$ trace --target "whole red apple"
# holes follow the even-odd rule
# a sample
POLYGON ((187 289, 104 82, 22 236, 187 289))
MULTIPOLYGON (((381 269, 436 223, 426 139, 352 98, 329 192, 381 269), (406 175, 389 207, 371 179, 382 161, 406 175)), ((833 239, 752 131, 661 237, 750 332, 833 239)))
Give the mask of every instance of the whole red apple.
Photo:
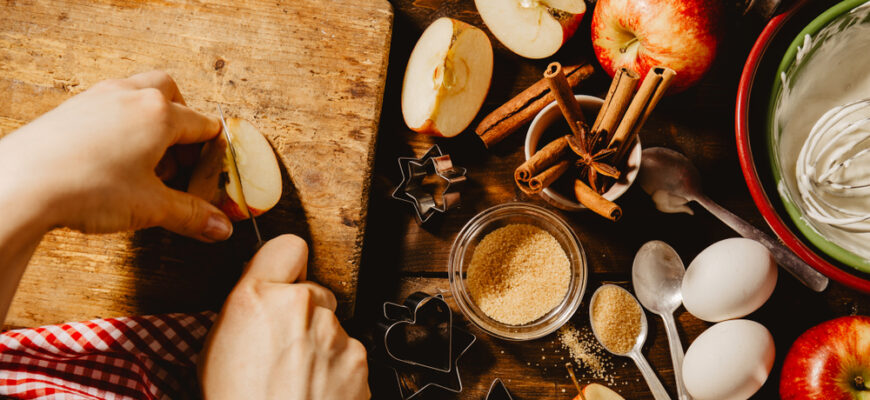
POLYGON ((827 321, 808 330, 795 341, 785 359, 780 380, 780 397, 785 400, 823 399, 830 400, 870 399, 870 316, 849 316, 827 321))
POLYGON ((598 0, 594 10, 591 25, 591 36, 595 54, 604 69, 611 77, 621 66, 633 70, 644 77, 650 68, 660 65, 668 67, 678 72, 670 88, 671 93, 682 91, 697 82, 708 70, 714 61, 721 36, 721 20, 723 13, 723 0, 598 0))

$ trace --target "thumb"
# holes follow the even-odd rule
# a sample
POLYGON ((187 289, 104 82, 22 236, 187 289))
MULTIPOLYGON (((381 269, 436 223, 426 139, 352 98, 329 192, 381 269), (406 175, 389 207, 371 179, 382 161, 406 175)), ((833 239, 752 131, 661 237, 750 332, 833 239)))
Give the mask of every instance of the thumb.
POLYGON ((232 224, 225 214, 211 204, 198 197, 163 186, 164 212, 163 219, 156 224, 167 230, 205 242, 213 242, 226 240, 231 236, 233 229, 232 224))

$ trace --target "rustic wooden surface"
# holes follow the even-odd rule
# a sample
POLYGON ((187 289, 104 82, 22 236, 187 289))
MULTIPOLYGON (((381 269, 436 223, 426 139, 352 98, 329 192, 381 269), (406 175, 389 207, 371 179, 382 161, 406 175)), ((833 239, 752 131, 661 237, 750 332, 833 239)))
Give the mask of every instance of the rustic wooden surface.
MULTIPOLYGON (((0 4, 0 131, 0 137, 103 79, 124 77, 153 69, 167 70, 175 79, 191 108, 210 113, 221 103, 226 113, 252 121, 266 135, 280 157, 285 184, 283 198, 277 207, 257 219, 266 238, 289 232, 308 238, 312 252, 310 276, 334 290, 341 301, 343 315, 350 315, 355 295, 372 163, 390 42, 392 11, 390 4, 382 0, 283 1, 175 0, 152 2, 118 0, 88 1, 6 1, 0 4)), ((204 245, 157 229, 128 234, 89 236, 65 230, 52 231, 40 245, 24 277, 7 320, 8 326, 32 326, 74 320, 134 314, 217 309, 239 274, 243 263, 252 255, 254 239, 249 222, 239 222, 233 239, 218 245, 204 245)))
MULTIPOLYGON (((521 161, 524 129, 487 151, 470 129, 455 139, 435 139, 412 133, 403 123, 399 102, 403 72, 410 52, 423 29, 438 17, 450 16, 484 28, 471 0, 394 0, 395 24, 369 213, 371 222, 366 235, 356 324, 352 326, 360 337, 376 342, 371 323, 379 317, 382 301, 397 301, 418 289, 432 293, 449 289, 446 270, 451 243, 462 226, 477 213, 493 205, 514 200, 545 204, 540 199, 527 197, 513 186, 512 171, 521 161), (410 209, 388 196, 401 177, 395 161, 398 156, 421 155, 435 142, 460 166, 468 168, 469 183, 462 191, 462 207, 421 227, 414 222, 410 209)), ((720 56, 709 76, 695 88, 664 100, 652 115, 643 132, 644 146, 667 146, 685 153, 699 167, 708 196, 758 227, 768 229, 750 198, 738 164, 733 134, 733 113, 738 77, 748 50, 761 28, 756 24, 740 23, 733 13, 720 56)), ((626 216, 614 224, 590 213, 560 213, 570 222, 587 252, 590 276, 585 297, 603 283, 616 283, 631 290, 630 271, 634 253, 648 240, 664 240, 676 249, 687 265, 706 245, 737 235, 698 206, 694 216, 657 213, 647 195, 635 186, 619 200, 626 216)), ((425 398, 483 399, 494 378, 502 378, 516 399, 571 399, 577 394, 563 368, 565 354, 554 335, 529 342, 516 343, 495 339, 473 326, 453 307, 460 324, 476 335, 478 340, 459 363, 465 389, 457 396, 433 390, 425 398)), ((776 364, 764 388, 753 398, 762 399, 778 398, 778 372, 788 348, 799 334, 819 322, 843 315, 870 313, 868 297, 835 283, 823 295, 810 292, 782 271, 775 292, 767 304, 747 318, 763 323, 773 334, 777 348, 776 364)), ((476 121, 538 79, 549 61, 576 62, 584 59, 595 63, 589 43, 588 15, 577 33, 556 56, 536 62, 513 55, 492 37, 495 51, 495 70, 490 92, 476 121)), ((674 378, 663 325, 659 317, 648 313, 649 335, 643 350, 671 395, 675 396, 674 378)), ((610 357, 615 366, 610 372, 616 383, 611 386, 627 399, 652 399, 651 395, 636 367, 628 358, 610 357)), ((395 399, 396 384, 390 372, 372 360, 372 387, 375 399, 395 399)), ((677 312, 678 329, 685 347, 711 324, 696 319, 681 308, 677 312)), ((581 84, 575 92, 603 96, 610 81, 599 69, 594 78, 581 84)), ((587 300, 571 321, 579 328, 588 327, 587 300)), ((577 370, 581 383, 596 382, 582 369, 577 370)))

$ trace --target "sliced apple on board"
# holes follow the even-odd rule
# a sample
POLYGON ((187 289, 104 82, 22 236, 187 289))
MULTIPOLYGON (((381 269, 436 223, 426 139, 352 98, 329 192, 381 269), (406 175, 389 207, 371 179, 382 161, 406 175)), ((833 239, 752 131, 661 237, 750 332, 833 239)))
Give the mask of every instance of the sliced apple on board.
POLYGON ((227 118, 226 120, 236 157, 233 164, 233 155, 223 132, 203 146, 199 162, 195 167, 188 186, 188 192, 204 199, 219 208, 233 221, 238 221, 262 214, 276 205, 282 194, 282 179, 277 158, 267 139, 250 123, 244 120, 235 118, 227 118), (246 200, 250 214, 245 210, 243 205, 246 200), (241 185, 236 177, 236 164, 241 185))
POLYGON ((585 0, 475 0, 476 7, 485 24, 497 39, 506 47, 520 56, 533 59, 547 58, 557 52, 565 42, 573 36, 586 12, 585 0))
POLYGON ((436 136, 453 137, 462 132, 472 121, 482 105, 490 86, 493 66, 493 54, 491 44, 486 34, 481 30, 458 20, 444 17, 433 22, 421 35, 410 56, 403 81, 402 100, 403 116, 408 127, 417 132, 436 136))

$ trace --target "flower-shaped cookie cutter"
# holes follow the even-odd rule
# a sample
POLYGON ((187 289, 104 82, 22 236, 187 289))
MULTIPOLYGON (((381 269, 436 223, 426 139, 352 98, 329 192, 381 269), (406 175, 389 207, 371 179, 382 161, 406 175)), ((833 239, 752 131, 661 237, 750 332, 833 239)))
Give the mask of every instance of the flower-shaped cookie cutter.
POLYGON ((462 392, 462 383, 457 362, 476 340, 476 336, 453 326, 452 312, 441 294, 431 295, 420 291, 408 296, 403 304, 384 302, 383 309, 385 320, 381 325, 384 335, 383 349, 388 365, 393 369, 402 399, 408 400, 431 388, 438 388, 455 393, 462 392))
POLYGON ((418 223, 423 224, 436 213, 444 213, 460 203, 460 195, 456 188, 466 181, 466 169, 454 166, 449 155, 443 154, 438 145, 433 145, 421 158, 403 157, 398 158, 398 162, 402 175, 402 181, 391 194, 393 198, 413 205, 418 223), (443 181, 444 186, 440 193, 434 193, 429 189, 426 180, 431 175, 443 181))

